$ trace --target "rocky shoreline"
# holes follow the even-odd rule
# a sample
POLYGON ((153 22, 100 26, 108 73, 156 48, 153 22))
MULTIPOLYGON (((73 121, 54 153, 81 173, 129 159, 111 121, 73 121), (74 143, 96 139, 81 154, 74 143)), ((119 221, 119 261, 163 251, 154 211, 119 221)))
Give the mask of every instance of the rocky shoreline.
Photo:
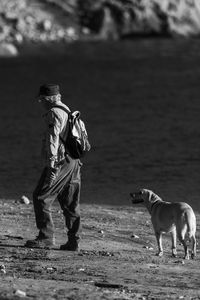
POLYGON ((198 0, 165 0, 161 1, 157 0, 97 0, 93 1, 89 0, 68 0, 64 1, 54 0, 19 0, 2 0, 0 7, 0 55, 16 55, 18 47, 22 44, 27 43, 45 43, 62 41, 67 43, 79 40, 117 40, 126 38, 145 37, 150 36, 154 37, 167 36, 172 37, 176 36, 187 37, 199 37, 200 31, 200 4, 198 0))

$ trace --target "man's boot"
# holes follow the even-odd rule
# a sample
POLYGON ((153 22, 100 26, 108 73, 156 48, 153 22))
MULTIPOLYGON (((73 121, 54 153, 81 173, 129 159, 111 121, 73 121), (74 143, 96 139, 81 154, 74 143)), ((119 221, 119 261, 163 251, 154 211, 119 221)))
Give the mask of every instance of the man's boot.
POLYGON ((70 240, 66 243, 60 246, 60 250, 71 251, 78 251, 79 249, 78 245, 78 241, 76 239, 74 240, 70 240))
POLYGON ((28 248, 35 248, 46 249, 50 249, 54 247, 55 245, 55 238, 42 238, 39 236, 34 239, 32 240, 27 240, 27 241, 24 246, 28 248))

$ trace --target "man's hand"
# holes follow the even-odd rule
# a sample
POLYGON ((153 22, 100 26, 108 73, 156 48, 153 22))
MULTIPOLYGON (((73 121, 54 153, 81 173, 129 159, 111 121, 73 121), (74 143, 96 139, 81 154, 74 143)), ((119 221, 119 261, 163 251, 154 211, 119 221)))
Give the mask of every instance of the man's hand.
POLYGON ((47 185, 50 187, 53 185, 57 177, 58 169, 51 167, 50 166, 47 170, 47 185))

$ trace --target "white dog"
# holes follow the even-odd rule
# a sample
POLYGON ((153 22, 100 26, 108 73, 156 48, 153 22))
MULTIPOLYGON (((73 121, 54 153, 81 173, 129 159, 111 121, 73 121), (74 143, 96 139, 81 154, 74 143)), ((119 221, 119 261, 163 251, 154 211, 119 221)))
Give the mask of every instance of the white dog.
POLYGON ((196 218, 193 210, 187 203, 181 202, 172 203, 163 201, 160 197, 153 192, 146 189, 142 189, 138 192, 130 194, 133 204, 140 203, 144 204, 148 210, 150 214, 158 245, 158 251, 157 256, 163 256, 162 239, 162 233, 171 233, 172 241, 172 256, 176 257, 177 253, 176 248, 176 234, 183 245, 185 254, 184 258, 189 260, 189 251, 185 239, 186 233, 188 233, 188 237, 192 242, 192 247, 191 258, 193 259, 196 255, 196 240, 195 236, 196 230, 196 218))

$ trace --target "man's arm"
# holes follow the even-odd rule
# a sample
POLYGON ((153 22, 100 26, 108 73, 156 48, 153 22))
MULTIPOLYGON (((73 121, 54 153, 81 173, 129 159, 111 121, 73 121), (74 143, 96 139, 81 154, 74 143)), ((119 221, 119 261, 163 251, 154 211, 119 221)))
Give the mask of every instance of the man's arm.
POLYGON ((59 137, 61 129, 61 123, 57 115, 52 111, 51 111, 47 114, 46 118, 47 124, 47 133, 46 138, 47 138, 46 142, 47 148, 47 163, 48 171, 47 175, 48 181, 49 186, 52 186, 56 178, 57 174, 57 169, 55 163, 57 160, 58 151, 59 143, 59 137))
POLYGON ((57 115, 52 111, 50 111, 47 115, 47 166, 50 167, 54 168, 55 167, 55 163, 57 160, 58 151, 59 143, 59 137, 61 129, 61 123, 57 115))

